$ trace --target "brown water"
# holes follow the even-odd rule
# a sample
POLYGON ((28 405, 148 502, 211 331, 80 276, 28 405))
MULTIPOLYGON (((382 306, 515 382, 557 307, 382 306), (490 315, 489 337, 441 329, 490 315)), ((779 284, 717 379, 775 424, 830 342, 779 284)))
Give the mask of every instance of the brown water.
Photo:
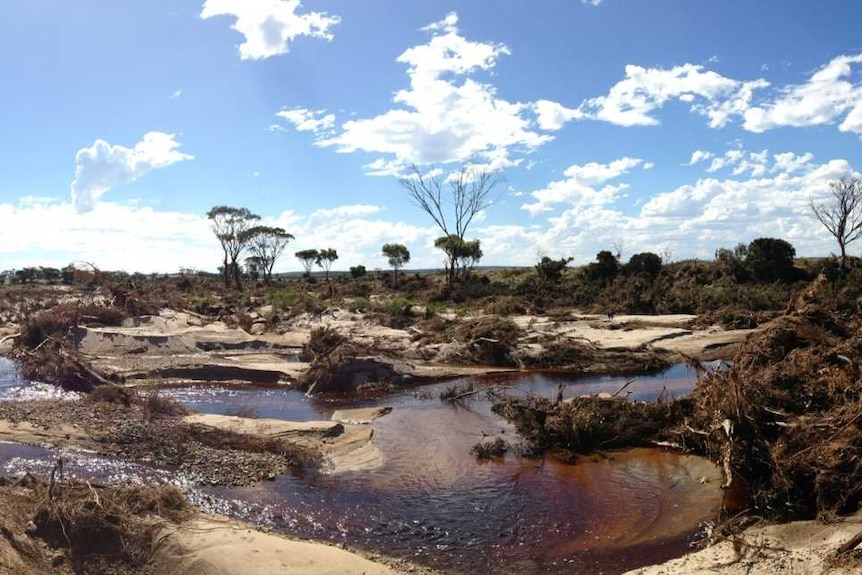
MULTIPOLYGON (((207 509, 226 513, 300 536, 328 540, 411 559, 446 571, 472 573, 615 573, 683 554, 703 522, 713 518, 721 497, 716 482, 701 485, 702 476, 715 476, 715 468, 703 460, 657 450, 639 449, 578 458, 572 465, 549 456, 542 460, 520 458, 513 453, 492 462, 479 462, 468 451, 484 434, 499 435, 515 446, 519 441, 511 426, 490 412, 491 399, 483 392, 470 397, 460 407, 439 401, 439 392, 451 384, 437 384, 389 393, 312 400, 284 388, 234 388, 202 386, 164 391, 200 411, 220 413, 252 408, 261 416, 289 419, 327 419, 335 409, 376 405, 393 407, 392 413, 374 422, 374 442, 385 458, 380 469, 339 475, 284 476, 253 488, 200 488, 191 490, 193 499, 207 509)), ((483 378, 475 383, 481 387, 507 386, 507 393, 555 396, 559 382, 565 383, 565 396, 619 390, 627 378, 567 380, 541 375, 483 378)), ((643 377, 627 388, 635 399, 652 399, 661 393, 682 394, 691 388, 694 375, 681 366, 659 376, 643 377)), ((112 464, 92 463, 93 472, 135 475, 135 470, 106 471, 112 464)), ((28 460, 19 453, 13 469, 22 469, 28 460)), ((0 445, 0 473, 4 459, 11 453, 0 445)), ((141 474, 160 480, 159 472, 137 471, 141 474)), ((46 461, 47 455, 32 454, 32 461, 46 461)), ((78 466, 85 473, 86 461, 78 466)))

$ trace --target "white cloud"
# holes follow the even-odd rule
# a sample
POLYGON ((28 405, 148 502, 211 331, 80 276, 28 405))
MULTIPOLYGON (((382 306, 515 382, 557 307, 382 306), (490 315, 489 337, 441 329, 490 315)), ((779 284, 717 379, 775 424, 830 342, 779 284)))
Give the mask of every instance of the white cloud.
POLYGON ((112 188, 125 183, 133 182, 151 170, 166 167, 181 161, 192 160, 194 156, 178 151, 179 143, 174 139, 175 135, 161 132, 149 132, 132 148, 111 144, 101 139, 96 140, 92 146, 80 149, 76 154, 75 161, 76 165, 74 178, 71 184, 71 196, 76 210, 80 213, 91 211, 97 200, 112 188))
POLYGON ((785 152, 774 155, 774 164, 771 172, 781 171, 779 172, 791 173, 808 168, 810 163, 813 159, 813 154, 807 153, 800 155, 790 152, 785 152))
POLYGON ((333 34, 331 29, 341 22, 339 17, 322 12, 297 13, 302 3, 298 0, 205 0, 200 16, 204 19, 221 16, 232 16, 237 19, 232 28, 244 35, 245 41, 238 47, 241 59, 263 59, 288 52, 291 44, 297 37, 306 36, 333 40, 333 34))
POLYGON ((532 105, 537 116, 537 121, 539 128, 543 130, 553 131, 560 130, 568 122, 572 120, 579 120, 584 118, 585 114, 580 110, 567 108, 559 103, 547 100, 538 100, 532 105))
POLYGON ((533 110, 533 105, 507 101, 498 97, 494 86, 474 79, 472 75, 493 70, 499 57, 511 53, 504 44, 470 41, 459 34, 457 13, 449 13, 444 20, 424 27, 432 36, 427 43, 407 49, 396 60, 408 66, 409 87, 396 92, 393 101, 396 107, 378 116, 346 121, 336 135, 316 140, 317 145, 336 148, 339 152, 348 153, 359 151, 381 155, 368 165, 370 175, 399 173, 405 165, 473 161, 495 169, 518 164, 517 154, 528 153, 551 140, 551 136, 532 130, 533 121, 528 116, 533 110))
POLYGON ((589 5, 594 6, 592 7, 597 7, 601 4, 603 0, 581 0, 582 4, 589 5))
POLYGON ((846 80, 852 75, 852 65, 862 63, 862 53, 852 56, 843 55, 836 57, 812 75, 806 83, 784 87, 774 100, 743 110, 744 122, 743 127, 747 130, 758 133, 784 126, 803 127, 834 123, 843 114, 847 114, 838 129, 862 134, 862 85, 846 80))
MULTIPOLYGON (((626 175, 646 163, 632 157, 604 164, 593 162, 569 167, 564 177, 531 194, 534 203, 522 206, 528 212, 548 215, 525 224, 493 225, 494 209, 471 229, 471 236, 481 240, 485 256, 483 263, 502 265, 531 265, 538 250, 554 256, 574 256, 579 264, 592 260, 599 250, 608 248, 624 234, 626 243, 639 251, 672 249, 678 257, 711 257, 715 250, 762 236, 782 237, 794 245, 800 255, 823 255, 835 249, 832 238, 809 217, 808 199, 827 199, 830 182, 855 173, 847 160, 834 159, 818 164, 810 153, 785 152, 777 154, 730 149, 732 168, 748 163, 767 166, 767 171, 756 177, 751 167, 733 176, 704 178, 652 196, 639 209, 628 195, 626 175)), ((101 268, 148 272, 172 272, 183 266, 214 271, 222 258, 205 215, 162 212, 128 203, 99 201, 90 212, 78 215, 70 201, 28 196, 13 204, 0 204, 0 252, 7 267, 31 265, 61 266, 76 260, 91 261, 101 268)), ((407 244, 413 255, 411 266, 439 268, 442 260, 432 241, 440 234, 433 226, 408 223, 379 205, 342 205, 301 215, 292 211, 264 217, 264 223, 281 226, 297 236, 287 253, 306 248, 334 247, 340 255, 336 269, 359 265, 386 268, 386 261, 379 253, 381 244, 392 242, 407 244)), ((285 254, 275 271, 298 271, 300 266, 294 257, 285 254)))
POLYGON ((582 103, 579 109, 589 117, 623 126, 648 126, 660 124, 653 113, 669 101, 676 100, 692 104, 691 110, 708 117, 710 127, 723 127, 728 121, 731 114, 746 107, 752 96, 754 90, 769 85, 763 79, 752 82, 740 82, 723 76, 715 72, 706 70, 701 65, 685 64, 670 69, 648 68, 632 65, 625 66, 625 79, 612 86, 607 95, 589 99, 582 103))
POLYGON ((182 96, 183 92, 183 90, 182 89, 178 89, 174 91, 170 97, 170 99, 176 99, 182 96))
POLYGON ((613 202, 627 186, 624 184, 599 186, 622 175, 642 163, 641 159, 625 157, 606 164, 593 162, 582 165, 572 165, 563 172, 567 179, 551 182, 547 187, 530 193, 535 201, 531 203, 526 203, 520 206, 532 216, 553 210, 558 204, 567 204, 575 207, 600 206, 613 202))
POLYGON ((326 114, 326 110, 311 110, 303 108, 284 108, 275 115, 293 124, 298 131, 309 131, 317 134, 331 131, 335 123, 335 116, 332 114, 326 114))
POLYGON ((712 158, 715 155, 711 152, 699 150, 695 150, 692 154, 688 165, 694 165, 701 162, 712 158))

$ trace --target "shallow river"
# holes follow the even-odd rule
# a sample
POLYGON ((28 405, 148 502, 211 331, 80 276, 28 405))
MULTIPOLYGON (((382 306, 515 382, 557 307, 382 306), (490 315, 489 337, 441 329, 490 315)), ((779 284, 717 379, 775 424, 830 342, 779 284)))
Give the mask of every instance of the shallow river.
MULTIPOLYGON (((523 459, 512 453, 498 460, 482 463, 468 452, 483 434, 498 435, 514 445, 519 441, 512 428, 490 411, 491 400, 484 391, 469 397, 460 408, 440 401, 438 396, 451 382, 351 398, 307 399, 300 393, 282 388, 242 388, 205 385, 160 391, 200 411, 213 413, 254 412, 257 416, 299 420, 327 420, 337 408, 388 406, 394 411, 374 422, 374 440, 385 460, 379 469, 333 476, 317 474, 287 476, 250 488, 185 487, 194 501, 209 510, 226 513, 300 536, 332 541, 406 558, 453 572, 490 573, 618 572, 682 554, 703 523, 714 517, 720 497, 716 481, 703 486, 700 478, 716 476, 713 466, 697 458, 644 449, 582 457, 573 464, 554 460, 523 459)), ((607 377, 576 380, 537 375, 477 378, 475 386, 505 388, 506 393, 555 396, 560 382, 565 384, 564 396, 619 390, 627 378, 607 377)), ((131 477, 139 481, 176 481, 173 474, 98 457, 66 451, 67 468, 72 475, 105 481, 131 477)), ((653 399, 661 393, 680 395, 690 390, 695 375, 683 365, 657 376, 640 377, 628 389, 633 400, 653 399)), ((40 448, 0 445, 0 475, 49 470, 54 453, 40 448)), ((24 382, 15 381, 10 364, 0 363, 0 397, 39 394, 24 382)))

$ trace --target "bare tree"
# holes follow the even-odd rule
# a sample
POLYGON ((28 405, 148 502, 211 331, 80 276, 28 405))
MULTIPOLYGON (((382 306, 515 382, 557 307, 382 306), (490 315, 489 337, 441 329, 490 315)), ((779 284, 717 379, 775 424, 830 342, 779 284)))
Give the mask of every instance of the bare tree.
POLYGON ((818 204, 809 199, 809 205, 814 215, 818 220, 837 241, 840 249, 841 259, 841 268, 846 270, 846 246, 862 236, 862 214, 859 209, 862 205, 862 181, 858 178, 843 178, 839 181, 830 183, 832 199, 818 204))
POLYGON ((221 205, 214 207, 207 213, 207 217, 212 221, 212 229, 220 243, 224 253, 222 273, 226 287, 232 274, 237 288, 241 289, 241 281, 240 266, 236 262, 250 240, 248 231, 257 220, 261 217, 251 212, 246 208, 239 208, 221 205))
MULTIPOLYGON (((430 176, 424 175, 418 166, 414 164, 410 169, 410 175, 400 180, 402 187, 406 189, 412 202, 429 215, 446 238, 453 236, 459 240, 458 245, 463 243, 468 228, 478 214, 493 203, 492 190, 506 179, 500 171, 482 169, 463 165, 457 173, 446 176, 441 174, 430 176)), ((456 280, 459 263, 455 250, 448 250, 447 255, 447 280, 450 285, 456 280)))
POLYGON ((256 226, 247 231, 250 237, 249 250, 258 260, 259 270, 262 274, 265 283, 269 284, 271 280, 273 267, 289 242, 295 239, 293 235, 278 227, 256 226))

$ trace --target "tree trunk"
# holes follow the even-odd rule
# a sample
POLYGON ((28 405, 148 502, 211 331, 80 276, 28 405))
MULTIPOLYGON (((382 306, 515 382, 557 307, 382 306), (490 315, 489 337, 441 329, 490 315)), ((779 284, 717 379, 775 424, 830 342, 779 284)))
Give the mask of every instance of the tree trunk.
POLYGON ((242 290, 242 286, 240 272, 238 264, 234 261, 232 265, 233 270, 233 274, 235 282, 236 287, 238 290, 242 290))

